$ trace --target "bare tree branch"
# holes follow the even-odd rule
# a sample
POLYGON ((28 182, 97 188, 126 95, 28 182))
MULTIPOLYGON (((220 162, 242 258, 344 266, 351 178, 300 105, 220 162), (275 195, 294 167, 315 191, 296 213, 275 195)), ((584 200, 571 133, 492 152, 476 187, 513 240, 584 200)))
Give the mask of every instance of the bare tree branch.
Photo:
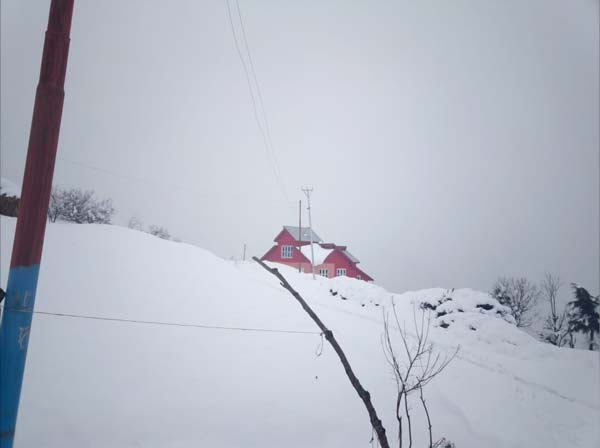
POLYGON ((364 389, 360 382, 354 373, 346 356, 334 336, 332 331, 325 326, 325 325, 300 295, 292 287, 278 270, 277 268, 271 268, 256 257, 252 258, 266 270, 279 279, 282 287, 286 289, 300 304, 305 311, 317 325, 338 356, 352 385, 367 409, 371 424, 377 435, 381 448, 389 448, 389 442, 388 442, 385 429, 382 424, 371 401, 370 393, 364 389))
POLYGON ((423 394, 423 390, 422 386, 419 387, 420 393, 420 399, 422 403, 427 419, 428 424, 429 438, 430 442, 429 443, 429 448, 433 447, 432 426, 429 413, 426 404, 423 394))
POLYGON ((545 341, 550 343, 559 347, 566 345, 572 337, 568 324, 568 310, 566 306, 561 313, 558 311, 557 304, 558 293, 562 285, 559 277, 546 272, 541 285, 542 294, 544 298, 550 306, 550 312, 545 319, 543 329, 540 335, 545 341))
POLYGON ((537 286, 525 278, 509 278, 501 277, 496 281, 491 295, 499 301, 503 305, 509 307, 518 327, 529 327, 533 322, 535 315, 534 310, 536 305, 541 297, 541 293, 537 286))
POLYGON ((422 404, 425 410, 428 422, 430 441, 430 448, 434 445, 431 430, 431 419, 424 399, 423 388, 440 373, 441 373, 454 358, 458 352, 459 348, 450 356, 442 357, 440 353, 435 353, 434 346, 429 340, 429 334, 431 323, 431 314, 425 316, 426 310, 421 310, 420 320, 417 319, 416 311, 413 307, 413 322, 415 333, 415 342, 411 347, 405 326, 400 325, 398 314, 394 303, 392 300, 392 312, 396 326, 394 330, 398 331, 407 360, 406 367, 402 368, 398 360, 391 334, 390 316, 387 310, 383 309, 384 331, 382 338, 384 352, 395 378, 397 387, 396 415, 399 427, 399 447, 402 447, 402 417, 400 409, 402 401, 404 401, 404 412, 408 427, 408 434, 409 448, 412 448, 412 430, 408 397, 413 391, 419 390, 422 404))

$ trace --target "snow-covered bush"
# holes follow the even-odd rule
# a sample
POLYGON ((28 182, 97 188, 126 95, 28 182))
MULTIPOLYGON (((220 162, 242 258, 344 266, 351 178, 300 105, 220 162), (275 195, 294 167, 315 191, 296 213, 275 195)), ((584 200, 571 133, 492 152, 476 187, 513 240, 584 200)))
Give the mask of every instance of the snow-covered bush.
MULTIPOLYGON (((461 289, 457 290, 452 289, 446 290, 436 297, 432 295, 415 299, 415 301, 421 309, 431 310, 435 318, 434 325, 447 329, 455 320, 456 313, 461 313, 461 316, 477 314, 484 314, 500 318, 512 324, 516 323, 511 313, 511 309, 501 304, 495 299, 488 294, 483 293, 466 289, 461 289)), ((477 328, 471 327, 472 331, 477 328)))
POLYGON ((148 233, 163 239, 170 240, 171 236, 169 232, 165 227, 161 226, 154 225, 150 225, 149 228, 148 233))
POLYGON ((134 217, 131 217, 128 223, 128 228, 139 231, 143 231, 143 223, 141 219, 136 216, 132 216, 134 217))
POLYGON ((106 199, 98 201, 93 198, 94 192, 89 190, 85 191, 78 189, 63 190, 58 188, 54 188, 51 194, 50 202, 48 212, 48 216, 51 222, 58 220, 63 220, 78 223, 89 223, 110 224, 115 210, 111 199, 106 199))

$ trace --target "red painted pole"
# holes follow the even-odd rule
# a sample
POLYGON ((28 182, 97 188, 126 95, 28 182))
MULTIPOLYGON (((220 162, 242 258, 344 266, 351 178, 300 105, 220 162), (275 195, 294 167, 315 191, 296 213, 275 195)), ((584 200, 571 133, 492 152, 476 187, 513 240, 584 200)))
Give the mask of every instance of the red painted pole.
POLYGON ((70 39, 70 32, 74 0, 52 0, 44 45, 39 81, 36 93, 24 176, 5 302, 0 329, 0 448, 10 448, 13 444, 19 400, 24 370, 43 244, 63 107, 64 88, 70 39))

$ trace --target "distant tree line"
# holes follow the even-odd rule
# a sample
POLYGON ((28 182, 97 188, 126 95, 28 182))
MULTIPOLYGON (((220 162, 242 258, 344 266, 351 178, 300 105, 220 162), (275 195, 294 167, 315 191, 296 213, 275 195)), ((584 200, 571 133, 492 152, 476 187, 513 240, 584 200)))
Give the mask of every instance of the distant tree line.
POLYGON ((544 319, 543 327, 539 335, 543 341, 560 347, 567 346, 572 348, 576 347, 576 335, 585 335, 588 339, 588 350, 597 350, 599 346, 595 338, 600 332, 600 316, 599 311, 600 297, 591 295, 588 290, 574 283, 571 283, 574 299, 566 304, 562 309, 558 308, 557 300, 562 284, 559 277, 546 272, 544 279, 539 287, 525 278, 512 278, 500 277, 493 286, 491 295, 510 309, 518 327, 529 327, 534 322, 536 305, 542 300, 548 304, 549 310, 544 319))
MULTIPOLYGON (((51 222, 62 221, 72 222, 81 224, 86 223, 111 224, 115 209, 111 199, 105 199, 99 200, 94 197, 95 194, 93 190, 82 190, 77 188, 65 189, 55 187, 52 189, 48 211, 48 217, 51 222)), ((132 229, 142 231, 166 240, 172 239, 170 232, 166 227, 159 225, 149 225, 145 230, 142 220, 135 216, 129 220, 128 227, 132 229)))
POLYGON ((158 237, 162 239, 171 240, 171 235, 167 228, 163 226, 157 225, 149 225, 147 229, 148 230, 144 230, 144 225, 141 219, 134 215, 129 221, 128 226, 131 229, 145 232, 158 237))

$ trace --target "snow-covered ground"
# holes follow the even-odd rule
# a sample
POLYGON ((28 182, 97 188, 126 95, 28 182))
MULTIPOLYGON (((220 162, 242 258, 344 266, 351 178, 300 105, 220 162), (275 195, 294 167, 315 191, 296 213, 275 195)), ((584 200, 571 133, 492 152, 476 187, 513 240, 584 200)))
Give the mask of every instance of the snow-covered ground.
MULTIPOLYGON (((16 447, 270 447, 302 448, 367 447, 372 434, 366 414, 331 347, 325 345, 321 356, 315 356, 321 340, 315 325, 275 278, 253 262, 227 262, 204 250, 116 226, 48 224, 36 309, 40 311, 214 326, 301 331, 309 333, 266 332, 168 326, 83 319, 38 314, 34 317, 16 439, 16 447)), ((426 302, 436 307, 430 337, 440 350, 449 353, 460 345, 458 357, 426 389, 435 436, 451 439, 458 448, 503 447, 600 447, 600 361, 597 353, 557 348, 539 342, 513 326, 510 317, 487 295, 476 291, 432 289, 393 295, 378 286, 347 278, 316 279, 282 266, 281 270, 337 336, 363 385, 368 389, 395 446, 394 383, 381 348, 382 312, 394 299, 401 319, 411 323, 414 304, 426 302)), ((1 282, 6 285, 15 219, 1 217, 1 282)), ((426 447, 425 416, 415 396, 411 402, 416 447, 426 447)))

